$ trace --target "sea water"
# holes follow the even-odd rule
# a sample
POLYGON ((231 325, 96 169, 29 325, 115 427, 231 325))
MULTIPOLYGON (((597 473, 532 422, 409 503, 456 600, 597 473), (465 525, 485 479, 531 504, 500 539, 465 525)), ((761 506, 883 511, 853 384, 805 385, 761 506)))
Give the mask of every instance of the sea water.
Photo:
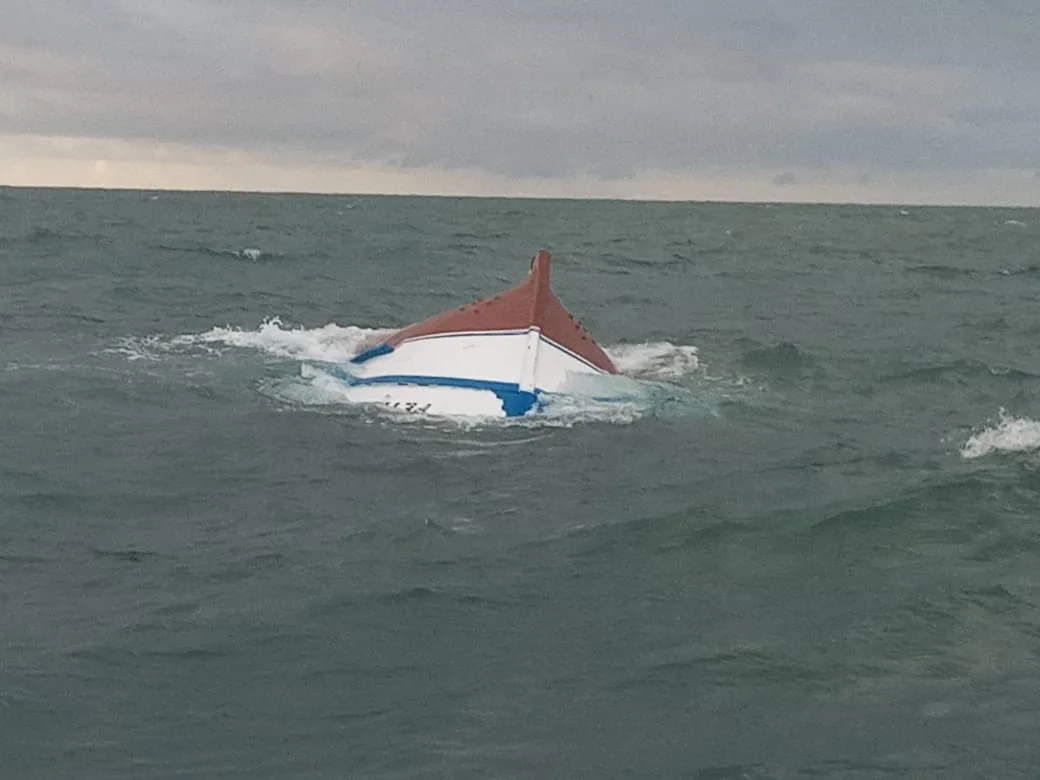
POLYGON ((1036 777, 1040 767, 1040 210, 509 200, 4 189, 0 203, 0 778, 27 778, 915 778, 1036 777), (374 336, 517 283, 539 247, 554 252, 553 288, 621 366, 622 394, 578 393, 536 419, 490 423, 399 415, 349 405, 331 372, 374 336))

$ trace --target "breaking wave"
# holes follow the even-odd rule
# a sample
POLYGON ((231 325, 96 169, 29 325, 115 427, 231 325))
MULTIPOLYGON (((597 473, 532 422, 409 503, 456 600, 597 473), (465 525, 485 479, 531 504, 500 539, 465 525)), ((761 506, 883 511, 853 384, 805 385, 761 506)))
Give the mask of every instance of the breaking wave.
POLYGON ((960 449, 961 456, 966 459, 975 459, 994 454, 1006 454, 1032 452, 1040 449, 1040 422, 1024 417, 1018 418, 1008 415, 1005 410, 1001 409, 996 423, 972 435, 960 449))
POLYGON ((198 335, 187 335, 174 338, 171 343, 180 346, 206 345, 256 349, 274 356, 298 360, 310 360, 331 363, 347 362, 373 341, 391 333, 393 329, 373 329, 354 326, 339 326, 331 323, 317 329, 293 328, 285 327, 279 318, 273 318, 263 322, 257 330, 249 331, 228 327, 217 327, 198 335))
POLYGON ((639 344, 628 344, 622 343, 609 346, 606 350, 621 373, 629 376, 650 378, 662 380, 677 380, 694 372, 699 366, 698 349, 693 346, 674 345, 668 342, 648 342, 639 344))
POLYGON ((213 247, 199 245, 195 246, 184 246, 160 244, 155 247, 158 251, 196 255, 224 259, 230 258, 241 260, 258 261, 262 259, 266 261, 275 260, 283 260, 287 257, 252 246, 247 246, 240 249, 213 247))

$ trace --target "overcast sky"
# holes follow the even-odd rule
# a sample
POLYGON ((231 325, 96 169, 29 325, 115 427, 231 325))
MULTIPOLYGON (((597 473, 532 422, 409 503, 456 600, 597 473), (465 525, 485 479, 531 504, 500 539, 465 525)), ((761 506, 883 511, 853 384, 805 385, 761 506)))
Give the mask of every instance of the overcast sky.
POLYGON ((763 200, 1040 204, 1040 0, 556 0, 424 0, 0 0, 0 183, 321 191, 763 200))

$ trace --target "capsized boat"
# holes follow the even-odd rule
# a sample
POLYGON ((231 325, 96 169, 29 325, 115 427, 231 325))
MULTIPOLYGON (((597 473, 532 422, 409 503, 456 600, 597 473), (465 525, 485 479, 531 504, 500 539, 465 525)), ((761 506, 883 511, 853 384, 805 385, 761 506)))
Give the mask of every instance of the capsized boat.
POLYGON ((380 404, 411 412, 454 416, 519 417, 539 408, 548 394, 565 393, 569 379, 577 375, 610 375, 619 373, 613 361, 558 299, 550 285, 551 253, 538 251, 524 280, 508 290, 398 330, 376 342, 354 357, 346 370, 336 370, 336 376, 348 385, 348 397, 354 402, 380 404))

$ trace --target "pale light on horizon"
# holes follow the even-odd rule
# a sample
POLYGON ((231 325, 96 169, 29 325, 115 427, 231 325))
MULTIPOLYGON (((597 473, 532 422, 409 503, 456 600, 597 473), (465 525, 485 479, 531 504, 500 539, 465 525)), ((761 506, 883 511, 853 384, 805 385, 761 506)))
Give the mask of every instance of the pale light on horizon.
POLYGON ((748 202, 833 203, 1027 207, 1039 204, 1040 177, 1023 171, 975 171, 969 183, 962 176, 866 175, 857 171, 769 170, 706 171, 699 173, 651 170, 623 177, 515 178, 483 171, 401 167, 388 164, 342 162, 320 165, 297 160, 280 161, 269 156, 229 149, 196 149, 191 146, 72 138, 49 139, 0 137, 0 186, 334 194, 374 194, 431 196, 748 202))
POLYGON ((433 9, 366 0, 336 6, 284 0, 254 4, 172 0, 157 4, 43 0, 7 9, 0 33, 0 185, 630 199, 1040 206, 1040 6, 1008 14, 959 2, 937 17, 932 5, 915 0, 844 7, 744 0, 720 6, 651 0, 638 8, 613 0, 597 3, 597 14, 540 2, 509 8, 459 0, 433 9))

